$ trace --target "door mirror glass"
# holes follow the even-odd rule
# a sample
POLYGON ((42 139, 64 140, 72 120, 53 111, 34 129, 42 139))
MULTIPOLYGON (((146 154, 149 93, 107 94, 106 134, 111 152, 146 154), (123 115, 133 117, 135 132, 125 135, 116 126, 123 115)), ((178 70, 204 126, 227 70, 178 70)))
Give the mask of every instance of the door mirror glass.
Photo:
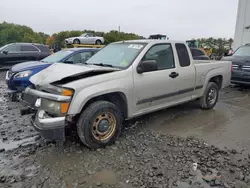
POLYGON ((4 54, 7 55, 8 53, 9 52, 5 50, 1 52, 4 54))
POLYGON ((142 61, 137 68, 137 73, 141 74, 141 73, 145 72, 149 72, 158 70, 158 68, 157 64, 155 60, 145 60, 147 61, 142 61))

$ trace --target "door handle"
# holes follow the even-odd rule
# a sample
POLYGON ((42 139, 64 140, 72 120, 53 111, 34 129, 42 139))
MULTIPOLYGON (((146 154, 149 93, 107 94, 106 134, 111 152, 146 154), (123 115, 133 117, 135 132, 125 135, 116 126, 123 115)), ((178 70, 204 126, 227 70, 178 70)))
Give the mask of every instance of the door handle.
POLYGON ((178 73, 174 72, 172 72, 169 76, 169 77, 174 78, 178 77, 180 75, 178 73))

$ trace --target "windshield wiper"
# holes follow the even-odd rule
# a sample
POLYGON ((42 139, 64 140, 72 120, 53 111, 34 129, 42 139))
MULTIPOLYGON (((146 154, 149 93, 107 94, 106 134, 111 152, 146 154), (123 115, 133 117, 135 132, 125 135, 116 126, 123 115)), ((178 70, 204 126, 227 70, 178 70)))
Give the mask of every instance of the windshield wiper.
POLYGON ((90 65, 94 65, 106 67, 115 67, 113 65, 100 63, 94 63, 90 65))

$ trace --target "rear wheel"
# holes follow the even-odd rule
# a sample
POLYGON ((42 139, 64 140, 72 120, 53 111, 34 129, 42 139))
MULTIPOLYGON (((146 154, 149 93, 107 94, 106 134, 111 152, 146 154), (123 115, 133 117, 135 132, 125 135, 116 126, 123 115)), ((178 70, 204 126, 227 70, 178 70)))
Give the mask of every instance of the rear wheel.
POLYGON ((212 109, 216 104, 218 100, 219 94, 219 88, 217 84, 213 82, 209 82, 206 89, 205 90, 204 94, 199 100, 200 107, 203 109, 212 109))
POLYGON ((95 44, 100 45, 103 43, 99 40, 96 40, 95 44))
POLYGON ((118 107, 112 103, 105 101, 98 101, 89 105, 81 114, 77 124, 77 132, 79 137, 84 144, 89 147, 93 149, 102 148, 106 146, 114 143, 114 142, 120 134, 122 129, 122 125, 123 121, 122 114, 118 107))
POLYGON ((74 39, 73 42, 73 44, 80 44, 80 40, 78 39, 74 39))

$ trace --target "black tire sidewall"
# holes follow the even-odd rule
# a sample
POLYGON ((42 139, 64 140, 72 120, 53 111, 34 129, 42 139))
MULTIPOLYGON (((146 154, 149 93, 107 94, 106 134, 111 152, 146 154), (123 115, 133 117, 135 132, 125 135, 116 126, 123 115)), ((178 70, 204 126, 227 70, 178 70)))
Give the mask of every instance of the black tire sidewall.
POLYGON ((204 102, 206 103, 207 109, 210 109, 214 107, 217 103, 219 96, 219 90, 217 84, 213 82, 210 82, 208 85, 207 89, 206 90, 204 100, 205 100, 204 102), (215 89, 216 93, 216 99, 214 103, 213 104, 209 104, 208 100, 208 96, 211 89, 215 89))
POLYGON ((99 40, 96 40, 95 44, 100 45, 103 43, 99 40))
POLYGON ((80 40, 78 39, 74 39, 73 42, 73 44, 80 44, 80 40))
POLYGON ((118 107, 112 103, 104 101, 99 101, 92 104, 86 108, 83 112, 80 117, 77 125, 77 129, 78 135, 84 144, 93 149, 102 148, 109 145, 113 144, 114 142, 120 134, 121 133, 123 120, 122 119, 122 115, 118 107), (114 135, 108 140, 104 141, 100 141, 95 138, 92 134, 92 128, 94 120, 103 112, 109 112, 113 114, 115 116, 116 120, 116 129, 114 135))

